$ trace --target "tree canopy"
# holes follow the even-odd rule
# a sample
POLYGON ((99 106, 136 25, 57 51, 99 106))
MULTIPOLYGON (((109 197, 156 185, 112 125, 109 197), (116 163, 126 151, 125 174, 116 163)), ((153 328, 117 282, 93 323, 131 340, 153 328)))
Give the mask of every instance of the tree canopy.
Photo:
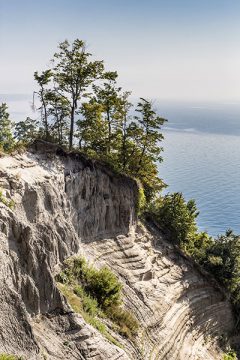
POLYGON ((5 151, 7 151, 11 149, 14 143, 13 132, 13 122, 10 120, 8 110, 6 103, 2 103, 0 106, 0 147, 5 151))

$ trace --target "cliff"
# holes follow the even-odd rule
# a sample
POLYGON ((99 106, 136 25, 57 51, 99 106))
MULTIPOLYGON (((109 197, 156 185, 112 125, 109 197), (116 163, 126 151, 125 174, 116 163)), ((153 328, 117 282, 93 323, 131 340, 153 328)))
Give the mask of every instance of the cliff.
POLYGON ((0 185, 4 199, 15 201, 13 210, 0 201, 0 353, 11 353, 22 355, 27 359, 170 359, 212 360, 221 359, 222 355, 215 339, 233 330, 233 319, 230 305, 221 290, 170 244, 164 239, 155 227, 138 223, 135 209, 137 201, 138 191, 136 181, 115 173, 100 162, 92 161, 78 154, 66 154, 59 148, 39 141, 28 153, 11 157, 7 156, 0 158, 0 185), (78 254, 83 254, 97 266, 108 265, 119 277, 123 284, 125 306, 134 313, 141 325, 137 338, 131 341, 112 331, 112 336, 122 344, 122 349, 110 342, 96 330, 85 322, 81 316, 73 312, 57 288, 54 278, 66 258, 78 254))

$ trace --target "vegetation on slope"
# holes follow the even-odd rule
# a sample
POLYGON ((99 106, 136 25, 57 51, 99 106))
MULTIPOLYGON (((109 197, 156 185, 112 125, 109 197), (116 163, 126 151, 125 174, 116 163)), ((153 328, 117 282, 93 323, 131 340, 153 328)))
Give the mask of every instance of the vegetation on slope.
POLYGON ((11 209, 15 208, 14 207, 14 201, 12 199, 8 200, 3 194, 3 192, 1 188, 0 189, 0 202, 2 203, 11 209))
POLYGON ((14 355, 4 354, 0 354, 0 360, 23 360, 22 357, 19 357, 14 355))
POLYGON ((224 355, 223 360, 237 360, 237 356, 235 352, 233 351, 232 351, 228 352, 228 353, 224 355))
POLYGON ((111 327, 121 335, 131 339, 136 335, 138 328, 138 323, 134 316, 122 306, 121 292, 122 286, 116 276, 108 268, 104 267, 98 270, 92 266, 87 264, 86 260, 82 257, 73 257, 65 262, 64 267, 61 273, 57 275, 56 280, 58 281, 60 289, 65 296, 75 312, 81 313, 87 323, 91 324, 110 340, 119 346, 115 339, 110 335, 104 322, 104 319, 111 323, 111 327))
POLYGON ((198 232, 196 221, 198 213, 194 199, 186 202, 181 193, 174 193, 162 196, 153 201, 149 208, 149 212, 162 229, 168 236, 168 238, 182 249, 185 253, 189 255, 206 270, 213 275, 216 279, 226 290, 233 304, 236 316, 236 327, 239 327, 240 313, 240 236, 234 235, 232 231, 228 230, 225 235, 221 235, 216 239, 211 238, 206 232, 198 232))

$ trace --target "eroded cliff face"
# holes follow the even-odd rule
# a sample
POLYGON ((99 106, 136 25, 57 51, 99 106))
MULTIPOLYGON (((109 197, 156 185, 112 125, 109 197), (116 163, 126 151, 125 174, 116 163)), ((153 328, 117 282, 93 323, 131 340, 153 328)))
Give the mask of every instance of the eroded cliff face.
POLYGON ((157 229, 138 224, 135 209, 138 191, 136 183, 127 177, 115 174, 100 163, 91 161, 79 155, 73 154, 67 155, 56 147, 51 147, 43 143, 36 143, 34 151, 12 157, 4 157, 0 159, 0 186, 3 190, 4 197, 13 199, 15 204, 13 211, 0 201, 0 352, 14 353, 20 355, 24 355, 26 359, 108 359, 221 359, 221 351, 216 347, 214 339, 232 330, 233 320, 230 305, 216 285, 194 267, 192 263, 163 239, 157 229), (140 328, 138 337, 133 341, 128 341, 112 331, 112 336, 122 344, 122 348, 115 346, 71 309, 57 288, 54 278, 64 260, 69 257, 80 253, 84 255, 97 266, 108 265, 120 278, 124 285, 124 302, 139 320, 140 328))

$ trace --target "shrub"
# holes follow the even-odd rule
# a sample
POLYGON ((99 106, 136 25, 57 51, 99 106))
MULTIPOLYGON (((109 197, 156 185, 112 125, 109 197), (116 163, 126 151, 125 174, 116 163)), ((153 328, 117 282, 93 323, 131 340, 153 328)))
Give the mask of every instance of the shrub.
POLYGON ((224 360, 237 360, 237 356, 235 352, 233 351, 231 351, 226 354, 224 354, 223 359, 224 360))
POLYGON ((143 187, 140 185, 139 184, 138 193, 138 197, 136 207, 136 211, 138 215, 142 215, 141 214, 143 211, 146 205, 146 199, 143 187))
POLYGON ((107 332, 105 325, 95 317, 107 317, 116 324, 120 334, 129 337, 131 337, 137 333, 138 327, 138 322, 132 314, 121 307, 121 294, 122 286, 115 274, 106 267, 104 267, 98 270, 92 266, 89 266, 83 257, 73 257, 66 261, 63 271, 56 276, 56 280, 62 284, 59 285, 60 289, 67 298, 74 311, 81 313, 85 320, 87 322, 92 325, 108 337, 112 337, 107 332))
POLYGON ((8 201, 6 197, 3 195, 3 192, 0 188, 0 202, 1 202, 5 205, 11 209, 13 209, 15 204, 14 205, 14 201, 12 199, 8 201))
POLYGON ((99 270, 92 269, 90 268, 86 275, 86 280, 87 284, 86 287, 86 291, 90 293, 93 297, 97 299, 98 305, 104 309, 110 306, 116 305, 120 303, 121 299, 121 295, 122 285, 118 280, 115 274, 114 274, 107 268, 105 267, 99 270))
POLYGON ((73 290, 76 295, 80 298, 81 298, 83 310, 92 316, 95 316, 99 314, 99 311, 98 304, 97 300, 86 294, 82 287, 78 285, 76 286, 75 286, 73 290))
POLYGON ((89 294, 96 299, 99 306, 103 308, 121 303, 120 302, 122 285, 118 280, 115 274, 111 272, 108 268, 104 267, 99 270, 91 266, 87 265, 86 260, 81 257, 75 257, 65 262, 66 265, 64 270, 57 276, 57 280, 63 283, 70 283, 76 280, 84 287, 85 292, 89 294))
POLYGON ((22 358, 14 355, 4 354, 0 354, 0 360, 23 360, 22 358))
MULTIPOLYGON (((232 231, 227 231, 225 235, 219 236, 206 251, 206 256, 202 264, 208 271, 212 273, 215 278, 226 288, 230 295, 238 319, 240 314, 240 236, 234 235, 232 231)), ((236 324, 239 326, 240 324, 236 324)))
POLYGON ((106 337, 109 341, 113 343, 117 346, 122 347, 109 333, 106 327, 96 316, 103 316, 101 309, 97 308, 96 305, 97 302, 89 296, 85 294, 84 290, 79 286, 75 286, 74 290, 69 285, 59 283, 58 286, 61 291, 67 299, 68 302, 71 306, 73 310, 77 313, 81 314, 86 322, 94 327, 106 337))
POLYGON ((136 335, 139 327, 139 324, 136 318, 128 311, 119 306, 111 306, 113 307, 109 307, 106 311, 107 316, 112 320, 119 326, 119 330, 120 334, 121 334, 129 338, 130 338, 134 335, 136 335))
POLYGON ((182 193, 174 193, 172 194, 168 194, 163 197, 159 197, 151 206, 150 211, 151 213, 161 226, 164 231, 168 232, 172 241, 178 244, 190 241, 193 235, 197 233, 196 218, 199 214, 196 207, 194 200, 191 200, 187 202, 184 199, 182 193))

